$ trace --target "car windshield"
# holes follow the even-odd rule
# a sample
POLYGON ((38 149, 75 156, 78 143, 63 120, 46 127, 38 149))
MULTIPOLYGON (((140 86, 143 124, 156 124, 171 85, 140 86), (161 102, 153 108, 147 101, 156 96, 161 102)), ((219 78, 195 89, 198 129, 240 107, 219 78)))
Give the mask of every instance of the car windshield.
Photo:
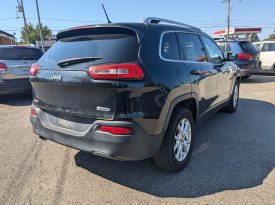
POLYGON ((0 60, 38 60, 43 54, 41 50, 36 48, 20 48, 13 47, 9 48, 0 48, 0 60))

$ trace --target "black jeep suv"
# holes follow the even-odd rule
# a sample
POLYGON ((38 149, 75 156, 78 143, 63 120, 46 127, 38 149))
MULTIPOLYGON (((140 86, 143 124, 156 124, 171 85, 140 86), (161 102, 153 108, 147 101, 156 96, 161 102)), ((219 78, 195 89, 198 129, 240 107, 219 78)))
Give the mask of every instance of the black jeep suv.
POLYGON ((30 70, 34 96, 31 112, 31 120, 34 132, 44 139, 48 139, 58 143, 97 155, 120 160, 141 160, 153 156, 157 166, 168 171, 179 171, 186 165, 191 155, 195 137, 195 128, 204 120, 214 113, 222 109, 231 113, 236 111, 238 103, 240 76, 238 67, 227 59, 214 41, 199 29, 188 25, 157 18, 148 18, 142 23, 124 23, 77 27, 58 33, 56 42, 30 70))
POLYGON ((255 46, 250 42, 248 42, 250 41, 225 39, 226 40, 218 40, 216 41, 219 46, 224 53, 232 53, 232 58, 234 59, 234 63, 240 68, 241 77, 244 79, 248 79, 251 75, 260 71, 261 69, 261 62, 260 62, 258 53, 255 46))

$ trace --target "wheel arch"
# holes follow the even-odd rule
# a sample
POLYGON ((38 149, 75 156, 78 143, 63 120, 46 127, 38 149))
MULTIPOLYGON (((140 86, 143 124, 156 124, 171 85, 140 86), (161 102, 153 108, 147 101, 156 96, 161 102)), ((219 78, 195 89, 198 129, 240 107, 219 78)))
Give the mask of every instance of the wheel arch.
POLYGON ((170 108, 165 121, 162 134, 164 135, 168 127, 170 121, 173 116, 173 113, 178 109, 182 107, 189 109, 193 116, 194 121, 195 125, 198 119, 198 101, 193 97, 191 93, 181 96, 180 96, 174 100, 171 104, 170 108))
POLYGON ((198 100, 196 99, 196 95, 192 94, 193 93, 190 93, 186 94, 179 96, 173 100, 170 104, 169 108, 166 114, 165 115, 165 119, 157 125, 163 125, 162 131, 160 135, 160 137, 157 144, 158 149, 156 150, 159 150, 164 139, 165 134, 168 128, 168 126, 170 122, 173 117, 173 113, 178 109, 182 107, 184 107, 190 110, 193 116, 194 121, 195 125, 198 120, 198 110, 199 112, 198 100))

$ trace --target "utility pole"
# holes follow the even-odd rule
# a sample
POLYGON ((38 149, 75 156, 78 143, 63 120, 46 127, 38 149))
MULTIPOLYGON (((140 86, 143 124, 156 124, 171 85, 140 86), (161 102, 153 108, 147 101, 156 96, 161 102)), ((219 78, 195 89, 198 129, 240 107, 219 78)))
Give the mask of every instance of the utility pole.
POLYGON ((43 53, 44 51, 45 53, 44 42, 43 38, 42 27, 40 17, 39 7, 38 4, 38 0, 36 0, 36 5, 38 20, 39 24, 39 28, 40 40, 43 53))
POLYGON ((238 2, 236 2, 232 7, 231 4, 231 0, 223 0, 222 3, 227 3, 228 9, 227 24, 227 39, 229 39, 230 35, 229 36, 230 30, 230 26, 231 16, 231 12, 233 8, 236 4, 241 2, 243 0, 238 0, 238 2))
POLYGON ((227 39, 229 39, 230 25, 230 20, 231 6, 231 0, 227 0, 228 4, 228 11, 227 26, 227 39))
POLYGON ((18 10, 18 12, 22 12, 24 21, 25 29, 26 38, 27 44, 29 44, 28 31, 27 23, 24 9, 23 0, 21 0, 21 4, 19 1, 20 0, 17 0, 18 4, 17 8, 18 10))

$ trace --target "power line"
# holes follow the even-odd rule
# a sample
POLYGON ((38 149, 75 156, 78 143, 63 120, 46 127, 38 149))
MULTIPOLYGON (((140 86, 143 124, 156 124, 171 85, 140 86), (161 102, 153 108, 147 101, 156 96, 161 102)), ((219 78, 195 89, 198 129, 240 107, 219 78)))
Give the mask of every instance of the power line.
POLYGON ((275 24, 275 22, 260 21, 255 21, 251 20, 253 21, 249 20, 233 20, 233 22, 240 22, 249 23, 253 23, 268 24, 275 24))
POLYGON ((10 20, 16 20, 22 18, 20 17, 13 18, 15 17, 11 18, 0 18, 1 21, 10 20))
MULTIPOLYGON (((40 18, 43 20, 51 21, 55 21, 70 22, 88 22, 86 23, 91 22, 104 22, 102 21, 96 21, 92 20, 94 21, 88 20, 83 20, 69 19, 63 19, 49 18, 40 18)), ((37 18, 35 18, 28 18, 28 20, 33 20, 37 18)))
POLYGON ((225 24, 223 25, 207 26, 205 27, 203 26, 199 26, 199 28, 205 28, 209 29, 214 28, 225 27, 226 25, 225 24))
POLYGON ((206 27, 207 29, 205 30, 208 30, 212 28, 221 27, 227 26, 223 24, 225 23, 219 23, 221 24, 217 24, 212 26, 206 27))
POLYGON ((232 16, 234 17, 238 17, 244 13, 248 11, 248 9, 249 9, 254 6, 257 2, 259 0, 254 0, 250 5, 237 14, 238 15, 232 16))
MULTIPOLYGON (((51 18, 41 18, 41 19, 49 21, 55 21, 70 22, 93 22, 97 23, 99 22, 103 22, 103 19, 102 21, 96 20, 83 20, 71 19, 67 19, 51 18)), ((0 20, 4 21, 7 20, 15 20, 23 18, 21 17, 13 17, 9 18, 0 18, 0 20)), ((36 20, 37 18, 32 17, 30 18, 25 18, 28 20, 36 20)))

